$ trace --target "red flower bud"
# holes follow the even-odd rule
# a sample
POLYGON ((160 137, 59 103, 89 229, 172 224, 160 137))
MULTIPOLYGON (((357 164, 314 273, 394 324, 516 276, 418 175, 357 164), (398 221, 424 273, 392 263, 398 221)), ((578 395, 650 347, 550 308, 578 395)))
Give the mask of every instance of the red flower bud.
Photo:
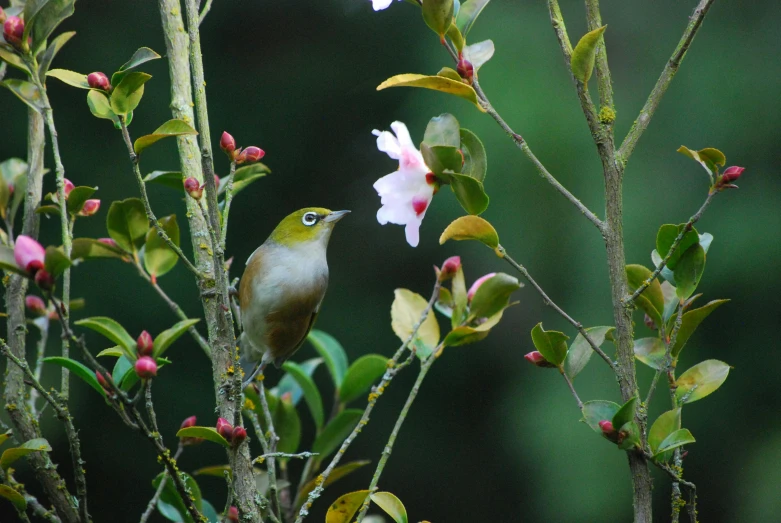
MULTIPOLYGON (((205 440, 203 438, 193 437, 182 437, 180 439, 182 445, 190 446, 200 444, 205 440)), ((182 429, 196 426, 197 421, 196 416, 190 416, 183 421, 180 427, 182 429)))
POLYGON ((156 376, 157 370, 157 364, 154 359, 148 356, 141 356, 136 362, 134 367, 136 373, 140 378, 145 379, 149 379, 156 376))
POLYGON ((236 149, 236 143, 234 138, 228 132, 223 132, 220 141, 220 147, 232 161, 234 157, 234 152, 236 149))
MULTIPOLYGON (((106 377, 104 377, 102 373, 98 371, 95 372, 95 373, 97 380, 106 392, 111 392, 111 389, 108 382, 106 377)), ((107 372, 108 381, 109 380, 111 380, 111 374, 107 372)))
POLYGON ((5 21, 3 27, 3 37, 9 44, 18 49, 21 47, 24 30, 24 23, 21 18, 14 16, 9 16, 5 21))
POLYGON ((180 427, 180 429, 196 426, 197 420, 196 416, 190 416, 183 421, 180 427))
POLYGON ((439 277, 440 283, 450 279, 454 277, 458 270, 461 266, 461 261, 459 256, 452 256, 445 260, 442 267, 439 277))
POLYGON ((75 187, 73 183, 69 180, 68 179, 64 179, 64 189, 65 199, 67 200, 71 192, 75 187))
POLYGON ((724 170, 722 174, 721 181, 722 184, 727 184, 732 183, 738 180, 745 169, 744 167, 735 166, 731 166, 724 170))
POLYGON ((40 243, 28 236, 23 235, 19 235, 16 240, 14 247, 14 255, 17 265, 32 275, 43 267, 43 263, 45 255, 45 250, 40 243))
POLYGON ((230 507, 227 513, 227 518, 229 521, 238 523, 239 521, 239 515, 238 510, 236 506, 230 506, 230 507))
POLYGON ((457 72, 467 83, 471 85, 473 80, 474 75, 474 71, 473 64, 469 61, 461 57, 457 64, 457 72))
POLYGON ((33 315, 38 316, 43 316, 47 314, 47 310, 45 302, 40 297, 33 295, 29 295, 25 297, 25 306, 33 315))
POLYGON ((598 425, 602 431, 604 437, 615 443, 619 443, 628 435, 624 432, 617 432, 610 420, 602 420, 598 422, 598 425))
POLYGON ((114 247, 118 247, 118 245, 114 239, 110 238, 98 238, 97 241, 106 245, 114 247))
POLYGON ((192 198, 196 200, 200 200, 203 193, 203 189, 197 179, 193 177, 188 177, 184 182, 184 189, 192 198))
POLYGON ((35 272, 35 282, 40 289, 47 291, 53 289, 55 282, 54 278, 45 270, 41 268, 35 272))
POLYGON ((110 91, 112 87, 108 78, 103 72, 92 72, 87 77, 87 81, 90 87, 94 89, 99 89, 105 91, 110 91))
POLYGON ((139 355, 144 356, 151 356, 153 351, 153 340, 151 336, 148 331, 144 330, 137 339, 137 350, 139 355))
POLYGON ((615 430, 611 421, 607 420, 602 420, 597 423, 605 435, 610 434, 611 434, 615 432, 615 430))
POLYGON ((544 368, 551 368, 556 366, 549 362, 548 362, 539 351, 533 351, 523 356, 525 359, 536 366, 544 368))
POLYGON ((477 291, 482 284, 489 279, 496 275, 495 271, 494 273, 490 273, 483 276, 477 279, 468 290, 467 295, 468 301, 471 301, 477 291))
POLYGON ((233 429, 230 442, 231 441, 234 446, 238 446, 246 439, 247 435, 245 428, 238 426, 233 429))
POLYGON ((265 152, 261 149, 255 146, 249 146, 240 153, 236 159, 236 164, 249 163, 253 163, 258 161, 265 156, 265 152))
POLYGON ((218 418, 216 426, 216 429, 219 434, 223 436, 227 441, 231 441, 233 431, 233 427, 226 419, 222 418, 218 418))
POLYGON ((101 202, 100 199, 89 199, 84 202, 83 208, 78 212, 78 216, 91 216, 97 213, 100 207, 101 202))

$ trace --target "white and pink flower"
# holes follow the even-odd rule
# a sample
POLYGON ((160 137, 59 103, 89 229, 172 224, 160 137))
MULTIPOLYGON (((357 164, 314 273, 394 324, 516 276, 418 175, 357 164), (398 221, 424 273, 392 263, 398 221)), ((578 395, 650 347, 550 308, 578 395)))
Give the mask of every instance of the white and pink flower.
POLYGON ((419 229, 437 187, 436 178, 426 164, 419 150, 414 146, 405 123, 396 121, 391 124, 393 132, 373 130, 373 134, 377 137, 377 148, 393 159, 399 160, 399 169, 379 179, 373 186, 380 196, 382 205, 376 214, 380 224, 392 223, 405 226, 406 240, 413 248, 419 244, 419 229))

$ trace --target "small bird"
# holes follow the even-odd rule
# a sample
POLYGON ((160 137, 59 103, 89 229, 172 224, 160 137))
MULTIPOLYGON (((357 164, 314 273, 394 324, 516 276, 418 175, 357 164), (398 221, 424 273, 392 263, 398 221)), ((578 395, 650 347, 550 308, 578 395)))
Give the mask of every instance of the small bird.
POLYGON ((351 211, 331 211, 325 208, 309 207, 294 212, 282 220, 267 239, 249 258, 240 281, 239 296, 243 334, 240 342, 242 366, 247 370, 255 366, 245 381, 244 388, 272 361, 278 369, 303 344, 316 319, 328 285, 329 272, 326 257, 326 249, 335 224, 351 211))

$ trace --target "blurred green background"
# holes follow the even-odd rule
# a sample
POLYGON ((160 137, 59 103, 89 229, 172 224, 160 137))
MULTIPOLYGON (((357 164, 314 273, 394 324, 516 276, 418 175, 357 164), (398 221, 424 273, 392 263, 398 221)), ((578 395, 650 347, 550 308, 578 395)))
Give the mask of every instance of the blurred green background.
MULTIPOLYGON (((381 80, 402 72, 434 73, 450 59, 412 5, 398 2, 376 14, 368 1, 270 2, 216 2, 202 27, 212 136, 228 129, 241 145, 260 145, 273 174, 240 194, 234 202, 228 246, 237 277, 245 260, 285 214, 312 204, 354 212, 337 227, 330 246, 331 285, 317 326, 340 339, 352 359, 370 351, 390 355, 399 345, 390 328, 389 311, 395 287, 406 287, 427 296, 432 282, 431 266, 453 254, 462 255, 468 282, 490 271, 512 271, 479 243, 437 243, 442 228, 464 212, 447 189, 437 195, 422 226, 420 247, 408 247, 401 226, 379 226, 374 215, 380 203, 371 183, 397 166, 376 148, 371 130, 401 119, 418 143, 430 117, 449 111, 484 140, 490 162, 485 186, 492 202, 484 216, 495 225, 507 250, 524 264, 557 303, 585 325, 609 325, 612 319, 603 242, 592 226, 547 184, 492 120, 462 100, 429 91, 402 89, 375 92, 381 80)), ((747 166, 739 190, 720 194, 697 227, 715 236, 701 288, 703 299, 731 298, 698 329, 682 356, 679 369, 713 357, 735 366, 721 390, 684 410, 684 424, 697 438, 686 461, 686 477, 697 484, 702 521, 778 521, 781 504, 781 433, 778 334, 781 182, 777 175, 781 79, 778 32, 781 4, 761 2, 716 2, 627 168, 624 199, 627 262, 648 264, 659 225, 683 222, 701 205, 708 187, 702 168, 674 151, 680 146, 721 148, 731 165, 747 166)), ((576 335, 528 286, 515 295, 520 302, 483 343, 448 350, 427 379, 401 434, 380 485, 401 497, 414 521, 450 522, 577 521, 630 521, 631 493, 626 456, 585 426, 563 381, 555 374, 531 366, 521 357, 532 349, 529 333, 535 323, 576 335)), ((600 164, 542 2, 493 1, 471 32, 471 42, 493 38, 497 54, 481 71, 481 84, 494 105, 559 180, 598 214, 604 215, 600 164)), ((91 509, 96 521, 137 521, 153 492, 150 481, 160 470, 150 444, 128 430, 90 388, 73 379, 72 403, 87 465, 91 509)), ((614 80, 618 138, 626 133, 679 39, 695 1, 602 1, 609 58, 614 80)), ((122 139, 109 122, 91 117, 82 92, 54 80, 48 82, 68 178, 78 185, 99 185, 103 207, 96 217, 78 221, 77 236, 104 237, 108 202, 137 195, 122 139)), ((53 65, 82 72, 115 70, 141 45, 165 52, 156 2, 78 1, 76 14, 59 28, 78 32, 53 65)), ((112 260, 87 263, 73 271, 75 294, 88 302, 76 316, 111 315, 135 335, 144 328, 155 334, 176 322, 172 314, 129 265, 112 260)), ((156 380, 157 412, 169 447, 183 418, 195 414, 205 426, 215 422, 211 369, 199 348, 185 336, 167 354, 176 362, 156 380)), ((397 377, 348 457, 377 460, 414 377, 412 369, 397 377)), ((153 76, 130 129, 134 136, 148 133, 169 118, 167 64, 162 60, 141 67, 153 76)), ((26 154, 26 108, 7 91, 0 91, 0 160, 26 154)), ((575 383, 582 398, 620 400, 614 380, 597 358, 575 383)), ((191 276, 181 266, 159 281, 193 318, 202 314, 191 276)), ((340 494, 367 486, 370 466, 327 490, 310 520, 322 521, 324 510, 340 494)), ((42 429, 54 446, 53 457, 70 483, 70 461, 60 423, 47 415, 42 429)), ((144 155, 142 171, 178 169, 175 145, 163 142, 144 155)), ((179 464, 189 471, 226 460, 218 446, 206 444, 186 452, 179 464)), ((182 197, 170 190, 154 187, 150 194, 158 216, 177 212, 184 225, 182 197)), ((564 0, 562 6, 572 41, 585 32, 584 5, 564 0)), ((669 520, 669 480, 654 471, 656 520, 669 520)), ((226 487, 218 477, 199 480, 205 496, 221 509, 226 487)), ((43 243, 58 243, 58 222, 43 220, 43 243)), ((34 493, 39 490, 26 464, 17 473, 34 493)), ((657 394, 652 416, 669 408, 664 394, 657 394)), ((87 332, 93 351, 107 347, 107 341, 87 332)), ((311 419, 301 404, 306 437, 311 437, 311 419)), ((305 345, 295 359, 313 358, 315 350, 305 345)), ((637 337, 650 336, 638 313, 637 337)), ((639 368, 641 385, 646 388, 652 372, 639 368)), ((315 379, 327 389, 328 375, 321 367, 315 379)), ((227 161, 218 154, 217 171, 226 175, 227 161)), ((14 520, 3 501, 1 520, 14 520)), ((50 174, 45 190, 55 188, 50 174)))

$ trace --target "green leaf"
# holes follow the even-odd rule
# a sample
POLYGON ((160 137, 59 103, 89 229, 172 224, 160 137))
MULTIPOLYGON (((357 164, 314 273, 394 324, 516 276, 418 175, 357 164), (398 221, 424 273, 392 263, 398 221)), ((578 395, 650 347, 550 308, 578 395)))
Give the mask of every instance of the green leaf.
POLYGON ((317 429, 322 428, 324 421, 324 413, 322 399, 320 393, 312 379, 301 366, 292 361, 288 361, 283 364, 282 368, 291 375, 302 389, 306 403, 311 413, 317 429))
POLYGON ((42 54, 39 59, 38 73, 41 78, 45 77, 53 60, 61 49, 76 33, 72 31, 63 33, 54 38, 42 54))
POLYGON ((571 61, 571 68, 574 76, 584 84, 588 82, 595 64, 597 46, 607 26, 604 26, 587 33, 582 37, 572 52, 571 61))
POLYGON ((474 343, 487 337, 493 327, 502 319, 503 311, 501 311, 490 318, 476 326, 466 325, 459 326, 450 331, 443 342, 443 346, 457 346, 474 343))
POLYGON ((87 95, 87 103, 90 110, 93 115, 98 118, 111 120, 116 125, 120 124, 116 114, 112 109, 108 98, 104 93, 96 90, 91 90, 87 95))
POLYGON ((431 147, 437 146, 452 147, 456 149, 460 149, 460 124, 452 114, 446 113, 441 114, 441 115, 431 118, 427 125, 424 136, 423 143, 431 147))
MULTIPOLYGON (((161 511, 161 506, 167 505, 178 512, 181 519, 177 520, 187 523, 193 523, 193 520, 182 499, 173 481, 169 478, 166 482, 158 502, 157 507, 163 514, 171 514, 170 509, 164 513, 165 507, 161 511)), ((195 507, 202 512, 203 506, 202 495, 199 486, 192 476, 184 472, 179 473, 185 484, 187 492, 192 496, 195 507)), ((152 482, 152 486, 156 491, 166 473, 161 473, 156 476, 152 482)))
POLYGON ((454 172, 460 171, 462 166, 462 155, 456 147, 448 146, 435 146, 431 147, 424 142, 419 146, 426 165, 437 177, 446 180, 449 184, 449 175, 445 174, 445 171, 454 172))
MULTIPOLYGON (((279 381, 275 387, 271 389, 272 394, 279 397, 289 394, 293 405, 298 405, 303 396, 303 391, 301 387, 290 373, 286 372, 279 381)), ((311 377, 319 365, 323 362, 322 358, 314 358, 301 362, 299 366, 307 376, 311 377)))
MULTIPOLYGON (((391 308, 392 330, 402 342, 406 342, 412 333, 428 303, 422 296, 407 289, 397 289, 393 292, 395 297, 391 308)), ((439 325, 434 314, 429 312, 420 326, 412 343, 416 347, 423 346, 431 350, 438 345, 440 337, 439 325)))
POLYGON ((13 431, 9 430, 7 432, 0 434, 0 445, 4 444, 11 436, 13 431))
POLYGON ((127 391, 137 382, 138 378, 134 371, 134 366, 131 360, 124 354, 116 361, 111 374, 115 384, 122 390, 127 391))
POLYGON ((458 28, 455 23, 451 23, 446 32, 447 35, 451 40, 457 52, 461 53, 463 51, 465 44, 465 40, 463 36, 458 28))
POLYGON ((492 40, 488 39, 465 47, 463 53, 464 58, 471 63, 475 72, 492 58, 495 52, 495 46, 492 40))
POLYGON ((29 75, 29 71, 27 67, 19 56, 13 51, 6 47, 0 46, 0 60, 4 61, 9 65, 29 75))
POLYGON ((454 0, 423 0, 421 7, 422 15, 425 22, 442 40, 453 20, 454 12, 454 0))
MULTIPOLYGON (((663 323, 662 317, 664 309, 664 296, 662 292, 661 285, 658 279, 654 278, 650 285, 638 296, 637 303, 651 318, 657 326, 661 326, 663 323)), ((629 290, 633 292, 652 276, 652 271, 641 265, 627 265, 626 268, 629 290)))
POLYGON ((42 113, 44 108, 44 104, 43 99, 39 90, 33 83, 17 79, 8 79, 0 83, 0 84, 7 88, 22 101, 37 112, 42 113))
POLYGON ((106 225, 110 237, 115 240, 120 247, 129 252, 136 252, 138 241, 145 237, 150 228, 143 203, 139 198, 130 198, 125 200, 112 202, 111 206, 108 212, 106 225))
POLYGON ((53 69, 48 71, 46 75, 57 79, 71 86, 83 89, 91 89, 87 80, 87 75, 64 69, 53 69))
POLYGON ((71 260, 76 261, 76 260, 98 258, 123 258, 127 254, 119 248, 104 243, 96 239, 86 238, 75 238, 72 243, 71 260))
MULTIPOLYGON (((585 368, 594 352, 594 350, 583 335, 579 333, 573 342, 570 346, 564 361, 564 371, 569 378, 573 379, 585 368)), ((607 326, 593 327, 585 329, 587 333, 599 348, 604 343, 605 339, 612 339, 612 332, 616 328, 607 326)))
POLYGON ((641 433, 638 424, 634 421, 629 421, 619 428, 619 438, 622 438, 618 444, 619 449, 624 450, 629 450, 635 448, 641 448, 642 445, 641 440, 641 433))
POLYGON ((339 389, 339 397, 341 402, 346 404, 356 399, 366 392, 376 380, 382 376, 387 368, 388 358, 377 354, 367 354, 357 359, 348 369, 344 377, 343 383, 339 389))
POLYGON ((469 321, 478 318, 488 318, 493 316, 507 307, 509 303, 510 295, 523 286, 515 277, 502 273, 498 273, 487 280, 483 282, 475 293, 471 302, 470 309, 469 321))
POLYGON ((684 300, 689 298, 693 293, 698 285, 704 271, 706 258, 704 249, 698 244, 691 246, 683 255, 674 271, 676 283, 676 292, 679 297, 684 300))
MULTIPOLYGON (((258 162, 241 168, 237 169, 233 176, 233 184, 232 193, 234 196, 247 187, 255 181, 271 173, 271 170, 264 164, 258 162)), ((227 187, 227 183, 226 185, 221 184, 221 187, 227 187)))
POLYGON ((624 404, 620 408, 614 415, 612 419, 612 423, 614 427, 619 428, 633 420, 635 415, 635 410, 637 401, 637 397, 633 397, 624 404))
MULTIPOLYGON (((685 228, 685 224, 676 225, 666 224, 661 226, 657 234, 656 245, 658 254, 663 258, 667 256, 673 243, 680 233, 685 228)), ((675 270, 680 259, 687 250, 693 245, 699 243, 699 235, 693 227, 691 230, 686 232, 678 246, 671 256, 666 265, 671 270, 675 270)))
POLYGON ((330 506, 326 514, 325 523, 350 523, 352 518, 370 494, 370 490, 362 490, 342 495, 330 506))
POLYGON ((84 381, 104 397, 105 397, 105 392, 103 388, 97 380, 95 372, 76 360, 62 357, 48 357, 41 360, 44 362, 50 362, 56 364, 69 370, 75 375, 84 381))
POLYGON ((653 454, 656 454, 662 442, 671 434, 679 429, 681 425, 681 408, 676 408, 660 415, 652 425, 648 433, 648 442, 653 454))
MULTIPOLYGON (((144 264, 145 268, 150 275, 154 277, 159 277, 164 275, 174 268, 179 258, 176 252, 174 252, 158 233, 156 228, 152 227, 147 233, 144 252, 144 264)), ((180 239, 180 233, 176 217, 173 213, 172 215, 158 219, 162 228, 174 244, 178 246, 180 239)))
MULTIPOLYGON (((24 39, 31 33, 33 41, 33 54, 37 54, 56 27, 63 21, 74 13, 74 6, 75 0, 46 0, 35 2, 31 0, 29 3, 34 3, 38 4, 39 8, 32 17, 25 16, 26 25, 24 39)), ((27 5, 25 5, 25 15, 27 15, 27 5)))
POLYGON ((451 79, 461 83, 462 79, 458 73, 458 72, 451 68, 443 67, 436 75, 442 77, 451 79))
POLYGON ((92 317, 76 321, 75 325, 88 328, 106 337, 122 348, 130 361, 135 361, 136 357, 136 342, 119 323, 112 319, 107 317, 92 317))
POLYGON ((657 451, 654 455, 654 458, 681 446, 692 443, 696 441, 688 429, 679 429, 667 436, 663 442, 659 446, 657 451))
POLYGON ((377 91, 392 87, 418 87, 442 92, 454 95, 462 98, 474 104, 481 112, 486 112, 479 103, 476 93, 472 87, 462 82, 440 76, 431 76, 407 73, 394 76, 381 83, 377 88, 377 91))
POLYGON ((588 424, 595 432, 602 434, 602 431, 598 424, 603 420, 612 420, 621 407, 614 402, 603 400, 586 401, 582 410, 583 417, 581 420, 588 424))
POLYGON ((66 205, 67 211, 72 215, 74 215, 81 211, 85 202, 96 192, 97 187, 80 186, 73 188, 67 198, 66 205))
POLYGON ((193 476, 203 475, 216 477, 223 478, 226 471, 232 478, 232 471, 229 465, 216 465, 204 467, 198 469, 193 472, 193 476))
POLYGON ((107 349, 105 349, 98 353, 97 357, 107 356, 118 357, 122 357, 124 354, 123 350, 119 346, 115 346, 107 349))
POLYGON ((451 291, 454 305, 451 317, 451 324, 452 328, 455 328, 462 324, 466 318, 467 310, 468 298, 464 275, 462 266, 459 266, 453 279, 451 282, 451 291))
POLYGON ((192 326, 196 324, 201 320, 197 319, 186 319, 178 322, 170 328, 162 332, 154 339, 153 346, 153 357, 157 358, 162 356, 170 346, 192 326))
POLYGON ((649 337, 635 340, 634 345, 634 351, 635 357, 643 363, 654 369, 658 370, 663 367, 666 349, 664 342, 657 337, 649 337))
POLYGON ((47 440, 43 438, 35 438, 27 441, 18 447, 6 449, 0 457, 0 468, 6 470, 17 460, 22 457, 32 453, 41 451, 46 452, 50 452, 52 449, 47 440))
POLYGON ((326 425, 322 432, 316 438, 312 447, 312 452, 319 454, 318 460, 323 461, 331 454, 337 450, 357 425, 363 414, 363 410, 357 409, 345 409, 329 422, 326 425))
POLYGON ((486 220, 478 216, 468 215, 459 218, 450 223, 440 236, 439 243, 443 244, 450 239, 458 241, 465 240, 478 240, 494 250, 499 246, 499 240, 497 232, 491 224, 486 220))
POLYGON ((445 316, 451 319, 455 305, 453 298, 449 290, 444 287, 440 287, 439 292, 438 298, 434 305, 435 309, 445 316))
POLYGON ((156 129, 152 134, 143 136, 137 139, 134 143, 134 150, 136 154, 140 154, 143 150, 162 139, 170 137, 189 135, 198 135, 197 131, 190 126, 183 120, 173 119, 166 122, 156 129))
POLYGON ((719 150, 714 148, 707 148, 696 151, 688 148, 682 145, 677 151, 694 160, 700 164, 705 169, 713 183, 713 177, 719 174, 719 167, 723 167, 726 163, 725 155, 719 150))
POLYGON ((464 128, 460 129, 461 149, 464 159, 464 163, 461 169, 461 172, 481 182, 484 180, 487 168, 487 159, 485 149, 482 143, 476 135, 470 131, 464 128))
POLYGON ((152 183, 160 185, 181 191, 183 190, 183 183, 182 172, 178 171, 153 171, 146 176, 143 180, 146 183, 152 183))
POLYGON ((462 34, 466 37, 475 21, 487 4, 488 4, 489 0, 466 0, 461 6, 457 15, 456 24, 462 34))
POLYGON ((179 438, 189 437, 196 438, 201 438, 221 445, 227 448, 230 448, 230 443, 218 433, 215 428, 209 427, 194 426, 180 429, 175 435, 179 438))
POLYGON ((561 365, 565 359, 568 350, 566 342, 569 337, 560 332, 556 331, 544 331, 541 321, 531 331, 532 340, 535 347, 547 361, 557 366, 561 365))
POLYGON ((129 60, 119 68, 119 71, 129 70, 149 61, 161 58, 159 54, 147 47, 142 47, 137 49, 129 60))
POLYGON ((44 268, 56 279, 60 275, 68 268, 72 265, 71 261, 65 254, 61 248, 50 246, 45 249, 44 268))
POLYGON ((144 89, 144 85, 152 76, 141 72, 131 72, 124 77, 119 84, 115 86, 110 97, 110 102, 112 110, 118 115, 126 115, 137 107, 143 95, 144 89))
POLYGON ((474 178, 464 174, 453 173, 448 175, 450 178, 450 186, 460 204, 469 214, 476 215, 480 214, 486 210, 489 204, 489 198, 485 192, 482 183, 474 178))
POLYGON ((348 361, 347 356, 342 346, 334 337, 329 334, 313 328, 307 336, 308 340, 323 359, 328 370, 337 389, 341 388, 348 366, 348 361))
POLYGON ((5 245, 0 245, 0 268, 13 273, 25 275, 27 273, 17 265, 15 260, 14 253, 12 248, 5 245))
POLYGON ((679 405, 696 401, 709 395, 719 388, 723 384, 727 377, 730 369, 730 365, 718 360, 713 359, 706 360, 690 368, 681 375, 676 381, 677 387, 675 393, 675 398, 679 405))
POLYGON ((288 401, 283 398, 279 400, 273 415, 274 426, 278 436, 280 439, 277 448, 279 452, 290 453, 295 453, 298 449, 301 437, 301 422, 296 408, 292 401, 288 401))
MULTIPOLYGON (((371 463, 369 460, 363 460, 359 461, 354 461, 334 468, 330 475, 327 477, 322 486, 327 487, 338 480, 371 463)), ((318 479, 314 478, 307 483, 297 492, 296 499, 294 506, 297 511, 306 499, 310 492, 316 488, 318 479)))
POLYGON ((393 494, 389 492, 376 492, 371 495, 371 500, 390 516, 391 516, 396 523, 408 523, 408 519, 406 510, 402 502, 393 494))
POLYGON ((26 511, 27 503, 23 495, 7 485, 0 485, 0 496, 8 500, 15 506, 17 510, 22 512, 26 511))
POLYGON ((681 326, 678 332, 675 344, 672 349, 671 353, 673 358, 677 358, 686 343, 702 321, 710 315, 716 308, 729 301, 726 299, 721 299, 712 301, 702 307, 687 312, 683 314, 681 326))

